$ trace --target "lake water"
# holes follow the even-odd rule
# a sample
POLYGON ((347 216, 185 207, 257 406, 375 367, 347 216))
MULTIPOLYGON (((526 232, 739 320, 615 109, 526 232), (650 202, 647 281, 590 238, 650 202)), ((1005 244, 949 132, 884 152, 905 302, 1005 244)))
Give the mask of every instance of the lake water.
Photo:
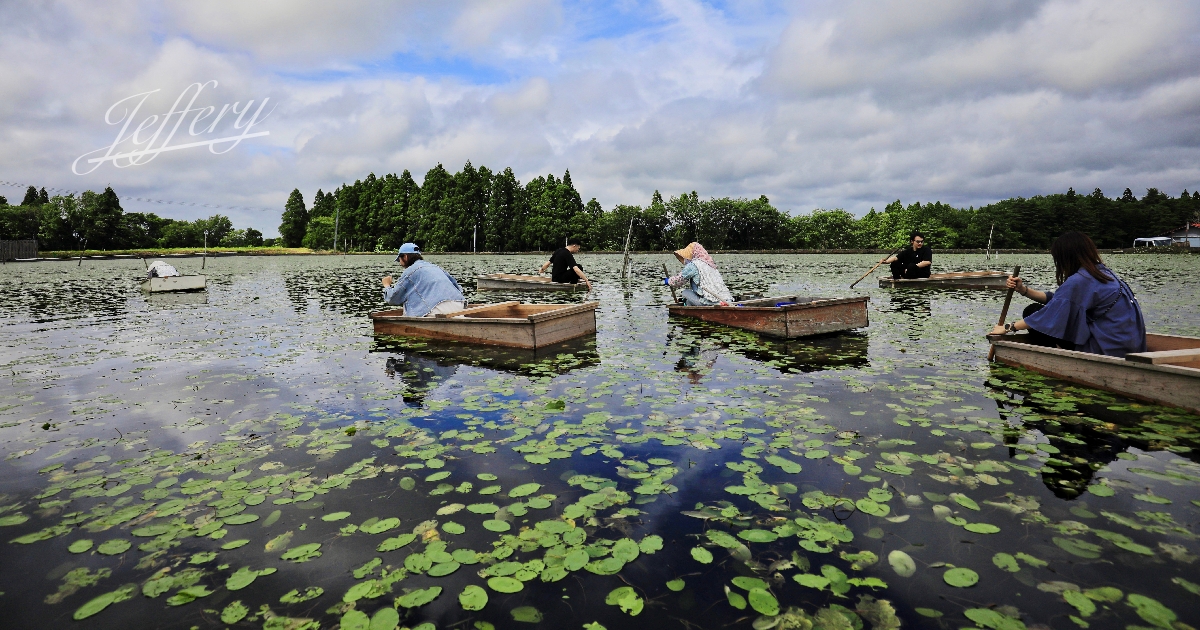
MULTIPOLYGON (((44 262, 0 267, 0 568, 0 619, 10 628, 421 628, 727 628, 1190 628, 1200 623, 1200 418, 986 363, 984 333, 996 321, 1004 294, 997 291, 903 292, 850 284, 876 256, 717 256, 734 294, 870 295, 868 329, 790 343, 667 317, 660 265, 677 266, 670 256, 635 256, 632 281, 619 281, 620 256, 584 255, 579 259, 596 282, 598 334, 547 352, 504 351, 373 337, 367 313, 381 308, 377 278, 400 270, 388 257, 219 258, 207 262, 208 294, 144 297, 137 289, 141 261, 44 262)), ((1200 336, 1200 257, 1112 255, 1108 262, 1136 291, 1153 332, 1200 336)), ((574 302, 582 296, 473 293, 475 273, 535 271, 542 256, 430 256, 462 280, 473 304, 511 299, 574 302)), ((938 256, 937 272, 1020 266, 1035 288, 1053 285, 1049 256, 938 256)), ((175 262, 183 273, 200 272, 199 258, 175 262)))

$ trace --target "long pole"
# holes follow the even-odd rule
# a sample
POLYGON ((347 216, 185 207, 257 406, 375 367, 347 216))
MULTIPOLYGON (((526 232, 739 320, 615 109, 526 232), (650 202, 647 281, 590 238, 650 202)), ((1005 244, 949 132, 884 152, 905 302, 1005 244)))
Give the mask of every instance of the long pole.
MULTIPOLYGON (((1013 293, 1016 288, 1009 288, 1003 306, 997 325, 1004 325, 1010 305, 1013 293)), ((990 362, 994 360, 995 352, 995 347, 993 343, 989 348, 988 361, 990 362)), ((1021 266, 1017 265, 1014 269, 1012 275, 1014 278, 1019 277, 1021 266)))
POLYGON ((985 257, 986 260, 990 260, 990 247, 992 243, 992 239, 994 228, 994 222, 989 230, 989 237, 986 250, 985 257))
MULTIPOLYGON (((672 295, 674 303, 678 303, 678 297, 675 288, 667 283, 672 295)), ((669 277, 670 275, 665 262, 662 266, 663 271, 666 277, 669 277)))
POLYGON ((338 231, 340 215, 340 206, 335 208, 335 233, 333 243, 333 249, 335 253, 337 250, 337 243, 338 231))
POLYGON ((628 276, 628 269, 630 265, 630 257, 629 250, 631 239, 633 222, 635 218, 631 218, 625 241, 622 273, 622 277, 627 278, 628 276))
MULTIPOLYGON (((874 266, 864 274, 858 278, 855 282, 850 285, 850 288, 852 288, 877 269, 881 265, 883 264, 883 260, 882 260, 874 266)), ((904 249, 904 247, 902 247, 885 256, 884 260, 891 257, 895 255, 904 249)))
POLYGON ((204 252, 202 258, 202 270, 204 269, 206 264, 207 248, 207 240, 208 230, 204 230, 204 252))

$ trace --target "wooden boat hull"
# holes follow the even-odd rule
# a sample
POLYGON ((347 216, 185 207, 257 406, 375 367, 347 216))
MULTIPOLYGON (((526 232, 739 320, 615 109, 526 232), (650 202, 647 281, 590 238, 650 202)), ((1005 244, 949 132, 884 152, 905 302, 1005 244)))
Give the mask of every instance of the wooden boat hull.
POLYGON ((929 278, 915 279, 902 279, 898 280, 885 276, 878 278, 879 288, 954 289, 966 289, 970 290, 987 289, 1004 290, 1009 272, 997 271, 981 271, 979 272, 967 272, 932 274, 929 278))
POLYGON ((202 291, 206 289, 206 277, 202 275, 185 275, 183 276, 173 276, 161 278, 150 278, 140 283, 142 290, 149 293, 181 292, 190 291, 202 291))
POLYGON ((1200 338, 1151 334, 1147 335, 1148 352, 1132 354, 1122 358, 1031 345, 1020 340, 1024 335, 990 336, 997 360, 1007 365, 1025 368, 1048 376, 1150 402, 1183 408, 1200 414, 1200 338))
POLYGON ((543 305, 506 302, 477 307, 454 313, 443 314, 432 317, 408 317, 403 315, 403 309, 371 313, 375 334, 383 334, 459 341, 497 346, 535 349, 596 333, 595 311, 599 303, 591 302, 575 305, 543 305))
POLYGON ((696 307, 680 305, 669 305, 670 316, 687 317, 752 331, 769 336, 789 339, 837 332, 869 326, 866 304, 870 297, 860 296, 848 298, 822 298, 791 296, 779 296, 738 302, 741 306, 710 306, 696 307), (780 302, 797 302, 786 306, 774 306, 780 302))
POLYGON ((489 275, 476 276, 477 290, 528 290, 551 291, 585 291, 588 285, 582 283, 575 284, 554 282, 548 278, 542 276, 511 274, 487 274, 489 275))

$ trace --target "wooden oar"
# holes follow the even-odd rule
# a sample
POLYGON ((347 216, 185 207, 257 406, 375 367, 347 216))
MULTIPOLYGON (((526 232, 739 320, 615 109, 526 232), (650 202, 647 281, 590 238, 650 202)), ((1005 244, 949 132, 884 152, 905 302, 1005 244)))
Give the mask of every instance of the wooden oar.
MULTIPOLYGON (((1000 317, 997 325, 1003 325, 1005 322, 1015 287, 1008 290, 1006 296, 1000 317)), ((994 361, 995 349, 994 343, 989 347, 988 362, 994 361)), ((1014 268, 1012 275, 1015 278, 1019 278, 1021 267, 1019 265, 1014 268)))
POLYGON ((876 270, 879 266, 883 264, 883 260, 895 255, 904 249, 904 247, 901 247, 890 254, 884 257, 885 258, 874 266, 867 272, 850 285, 850 288, 854 288, 856 284, 876 270))
MULTIPOLYGON (((669 284, 669 281, 667 285, 671 291, 673 298, 674 303, 678 304, 678 299, 675 288, 669 284)), ((661 266, 666 277, 669 278, 670 276, 669 272, 665 263, 661 266)))

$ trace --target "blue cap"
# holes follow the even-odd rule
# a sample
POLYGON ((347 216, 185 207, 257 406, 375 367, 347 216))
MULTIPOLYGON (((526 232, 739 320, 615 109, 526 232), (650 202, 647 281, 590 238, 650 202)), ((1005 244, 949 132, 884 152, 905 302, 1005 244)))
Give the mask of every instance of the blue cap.
POLYGON ((404 244, 399 248, 396 259, 397 262, 402 254, 420 254, 421 252, 419 247, 413 243, 409 242, 404 244))

